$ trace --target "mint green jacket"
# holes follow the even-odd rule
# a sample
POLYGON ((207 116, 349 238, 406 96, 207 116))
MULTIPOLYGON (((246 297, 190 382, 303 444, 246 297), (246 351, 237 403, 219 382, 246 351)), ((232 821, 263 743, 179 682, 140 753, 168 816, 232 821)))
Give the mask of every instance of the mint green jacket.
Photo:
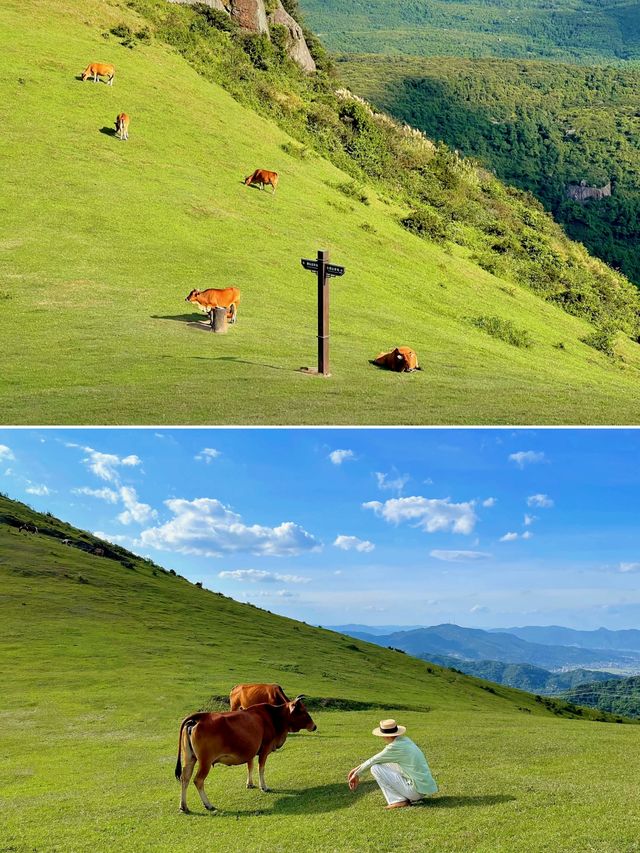
POLYGON ((393 763, 399 765, 403 776, 412 782, 418 793, 425 795, 436 793, 438 789, 437 785, 432 775, 427 761, 423 753, 417 745, 407 736, 401 736, 385 746, 383 750, 361 764, 357 769, 357 776, 361 775, 374 764, 393 763))

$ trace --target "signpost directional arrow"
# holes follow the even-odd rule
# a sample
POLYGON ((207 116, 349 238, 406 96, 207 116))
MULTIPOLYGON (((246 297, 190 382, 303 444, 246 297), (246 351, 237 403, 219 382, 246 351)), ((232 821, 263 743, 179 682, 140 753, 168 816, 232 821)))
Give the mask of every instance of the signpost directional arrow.
POLYGON ((343 276, 346 268, 329 263, 329 251, 318 250, 317 260, 309 259, 301 259, 302 266, 307 270, 317 272, 318 292, 318 374, 324 376, 330 376, 329 361, 329 287, 328 278, 343 276))

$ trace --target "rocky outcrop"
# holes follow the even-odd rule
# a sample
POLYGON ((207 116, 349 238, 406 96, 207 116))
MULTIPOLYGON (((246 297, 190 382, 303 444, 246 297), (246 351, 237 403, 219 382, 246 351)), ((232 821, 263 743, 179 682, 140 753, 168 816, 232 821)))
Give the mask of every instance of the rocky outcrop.
POLYGON ((169 0, 174 2, 192 5, 196 2, 201 2, 215 9, 226 12, 237 22, 240 27, 248 31, 269 35, 269 24, 284 26, 287 31, 287 50, 290 57, 307 72, 311 73, 316 70, 316 65, 310 52, 301 27, 295 19, 287 12, 279 0, 274 11, 268 16, 265 5, 265 0, 169 0))
POLYGON ((588 186, 584 180, 577 185, 568 185, 566 192, 567 198, 579 203, 584 203, 590 200, 599 200, 612 195, 611 182, 609 182, 602 187, 594 187, 588 186))
POLYGON ((312 72, 316 70, 316 65, 307 45, 302 29, 298 23, 284 8, 279 0, 278 5, 275 11, 269 17, 270 23, 281 25, 286 28, 288 35, 288 50, 289 56, 301 66, 306 72, 312 72))

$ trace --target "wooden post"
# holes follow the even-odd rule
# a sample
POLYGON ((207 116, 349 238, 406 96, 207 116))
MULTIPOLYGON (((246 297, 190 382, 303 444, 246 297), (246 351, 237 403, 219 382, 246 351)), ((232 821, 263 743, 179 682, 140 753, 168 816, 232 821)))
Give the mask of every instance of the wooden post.
POLYGON ((329 261, 329 251, 319 250, 317 254, 318 272, 318 374, 325 376, 330 376, 329 351, 329 284, 326 267, 329 261))
POLYGON ((223 307, 218 307, 211 309, 210 316, 211 330, 215 333, 222 334, 226 334, 228 330, 227 315, 228 308, 223 307))

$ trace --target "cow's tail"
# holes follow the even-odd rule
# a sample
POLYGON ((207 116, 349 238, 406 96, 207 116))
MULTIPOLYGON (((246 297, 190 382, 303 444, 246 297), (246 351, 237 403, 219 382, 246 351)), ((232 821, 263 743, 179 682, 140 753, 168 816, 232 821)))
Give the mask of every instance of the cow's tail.
MULTIPOLYGON (((208 716, 208 712, 198 712, 189 716, 182 721, 179 732, 179 740, 177 760, 175 771, 175 776, 178 781, 181 781, 182 767, 182 737, 185 726, 192 726, 204 717, 208 716)), ((188 730, 187 740, 188 748, 193 754, 189 733, 188 730)))

